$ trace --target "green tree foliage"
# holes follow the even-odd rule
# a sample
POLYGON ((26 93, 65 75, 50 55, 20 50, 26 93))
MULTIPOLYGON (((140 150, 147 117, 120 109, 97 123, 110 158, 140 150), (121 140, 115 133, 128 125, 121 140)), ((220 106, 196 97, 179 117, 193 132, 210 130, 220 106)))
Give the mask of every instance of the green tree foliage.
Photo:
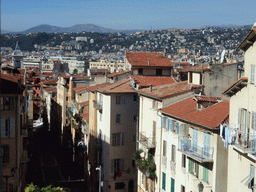
POLYGON ((77 74, 77 72, 78 72, 76 68, 73 70, 73 74, 77 74))
POLYGON ((44 187, 40 189, 40 187, 37 187, 39 186, 33 184, 32 182, 31 184, 30 184, 25 188, 25 192, 64 192, 64 189, 59 187, 52 187, 51 185, 44 187))

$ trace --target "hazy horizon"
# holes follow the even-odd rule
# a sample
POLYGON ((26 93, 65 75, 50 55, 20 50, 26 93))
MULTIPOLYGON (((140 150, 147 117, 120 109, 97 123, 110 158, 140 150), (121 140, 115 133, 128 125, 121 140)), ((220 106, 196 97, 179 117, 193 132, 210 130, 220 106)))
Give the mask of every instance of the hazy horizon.
POLYGON ((195 1, 187 0, 160 0, 156 1, 152 0, 124 1, 105 0, 85 1, 78 0, 74 2, 63 0, 46 0, 41 2, 31 1, 28 3, 16 0, 8 1, 4 0, 1 4, 1 29, 12 32, 23 31, 38 25, 46 24, 54 26, 65 27, 70 27, 77 24, 94 24, 102 27, 120 30, 131 30, 135 29, 142 30, 175 28, 185 29, 194 28, 198 28, 206 26, 227 25, 249 25, 255 23, 256 19, 254 15, 254 9, 256 6, 256 1, 249 0, 245 3, 237 0, 199 0, 195 1))

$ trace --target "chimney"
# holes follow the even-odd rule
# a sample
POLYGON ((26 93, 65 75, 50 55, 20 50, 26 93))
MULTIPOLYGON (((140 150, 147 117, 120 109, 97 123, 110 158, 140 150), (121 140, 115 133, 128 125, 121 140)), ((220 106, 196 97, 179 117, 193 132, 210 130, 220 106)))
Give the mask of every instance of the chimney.
POLYGON ((152 91, 152 84, 151 83, 149 88, 151 93, 152 91))

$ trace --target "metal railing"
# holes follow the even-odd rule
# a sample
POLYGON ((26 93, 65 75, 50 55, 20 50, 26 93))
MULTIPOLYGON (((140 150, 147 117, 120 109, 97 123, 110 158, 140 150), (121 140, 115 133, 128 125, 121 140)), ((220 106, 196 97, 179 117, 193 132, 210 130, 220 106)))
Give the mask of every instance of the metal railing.
POLYGON ((256 155, 256 133, 248 133, 233 129, 233 134, 231 136, 231 144, 242 150, 242 152, 247 153, 251 153, 256 155))
POLYGON ((139 141, 140 143, 148 148, 155 148, 156 146, 155 138, 153 137, 146 137, 144 134, 140 133, 139 134, 139 141))
POLYGON ((198 161, 203 162, 212 162, 213 160, 213 147, 201 147, 197 145, 193 145, 193 143, 189 139, 182 137, 180 137, 179 140, 179 150, 185 153, 192 158, 198 161))
POLYGON ((93 100, 94 106, 97 110, 102 110, 102 101, 99 101, 93 100))

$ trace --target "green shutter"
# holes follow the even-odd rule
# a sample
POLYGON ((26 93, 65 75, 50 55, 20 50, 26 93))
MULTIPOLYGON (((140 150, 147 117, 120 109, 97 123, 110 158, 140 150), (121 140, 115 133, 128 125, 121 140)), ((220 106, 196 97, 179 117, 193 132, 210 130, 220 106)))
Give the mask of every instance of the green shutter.
POLYGON ((195 168, 196 176, 198 179, 198 175, 199 165, 196 161, 195 164, 195 168))
POLYGON ((171 192, 174 192, 175 190, 175 181, 172 177, 171 179, 171 192))
POLYGON ((203 179, 207 184, 208 182, 208 169, 205 167, 203 167, 203 179))
POLYGON ((162 178, 162 189, 165 190, 166 188, 166 175, 163 171, 162 178))
POLYGON ((190 158, 189 161, 189 173, 192 173, 192 162, 190 158))

